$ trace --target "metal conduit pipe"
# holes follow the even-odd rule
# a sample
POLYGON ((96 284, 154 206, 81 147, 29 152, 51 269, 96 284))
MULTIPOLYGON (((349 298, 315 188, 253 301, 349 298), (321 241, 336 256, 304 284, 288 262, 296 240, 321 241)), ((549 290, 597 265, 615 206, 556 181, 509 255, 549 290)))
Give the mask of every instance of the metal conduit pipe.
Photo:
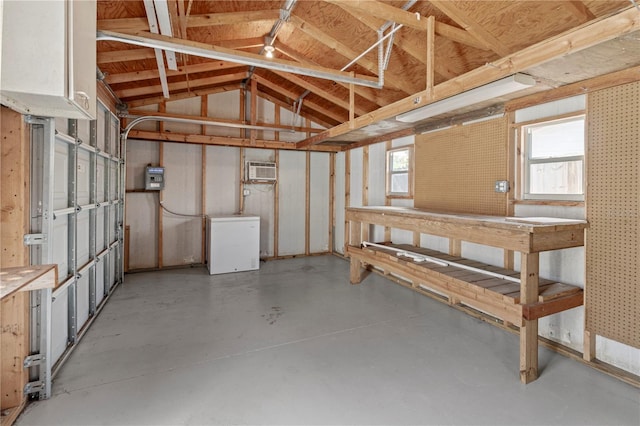
POLYGON ((133 127, 132 124, 137 124, 144 121, 148 121, 152 120, 157 121, 166 121, 214 126, 219 127, 226 127, 252 130, 275 131, 280 132, 295 133, 295 130, 276 127, 263 126, 221 122, 210 120, 202 120, 174 117, 156 116, 152 115, 144 116, 126 114, 121 117, 128 118, 134 118, 136 119, 129 124, 125 130, 128 136, 129 127, 133 127))

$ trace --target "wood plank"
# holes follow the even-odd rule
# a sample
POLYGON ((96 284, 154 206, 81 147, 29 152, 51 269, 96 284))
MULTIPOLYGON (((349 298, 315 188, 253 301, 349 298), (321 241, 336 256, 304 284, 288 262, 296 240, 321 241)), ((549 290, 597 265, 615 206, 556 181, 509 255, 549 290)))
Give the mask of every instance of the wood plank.
MULTIPOLYGON (((243 71, 230 74, 193 80, 189 81, 184 81, 169 83, 169 89, 172 93, 175 90, 197 90, 202 87, 239 81, 248 78, 248 71, 243 71)), ((154 85, 152 86, 145 86, 127 89, 117 90, 116 94, 122 99, 140 96, 144 96, 163 92, 162 91, 162 85, 154 85)))
MULTIPOLYGON (((522 383, 526 384, 538 378, 538 322, 536 318, 532 320, 524 320, 520 330, 520 378, 522 383)), ((537 302, 538 296, 538 279, 539 257, 539 253, 521 253, 521 303, 525 305, 537 302)))
MULTIPOLYGON (((178 76, 189 74, 222 70, 232 68, 238 68, 239 64, 226 61, 214 61, 197 64, 180 66, 177 70, 167 70, 165 74, 169 77, 178 76)), ((104 80, 109 84, 117 84, 152 79, 160 78, 159 72, 156 68, 151 70, 134 71, 124 73, 108 74, 104 80)))
POLYGON ((333 241, 334 239, 335 209, 335 167, 336 157, 335 153, 330 153, 329 162, 329 188, 328 227, 328 251, 333 254, 334 250, 334 245, 333 241))
POLYGON ((57 269, 56 265, 41 265, 25 266, 4 268, 0 269, 0 300, 19 292, 26 292, 34 290, 38 290, 48 288, 55 288, 58 281, 57 276, 57 269))
POLYGON ((527 320, 536 320, 543 317, 568 310, 583 305, 584 301, 584 294, 581 290, 572 294, 565 295, 546 302, 541 302, 523 305, 523 317, 527 320))
MULTIPOLYGON (((349 59, 356 58, 361 53, 354 50, 298 16, 292 15, 290 23, 304 33, 324 44, 339 54, 349 59)), ((405 78, 387 70, 385 73, 385 81, 394 87, 407 93, 415 93, 415 86, 405 78)), ((376 63, 362 57, 357 63, 372 73, 377 75, 378 71, 378 67, 376 63)))
POLYGON ((509 55, 511 52, 508 47, 488 31, 471 16, 452 2, 440 0, 434 0, 429 2, 451 18, 455 22, 481 42, 487 46, 493 51, 502 57, 509 55))
MULTIPOLYGON (((374 144, 381 142, 391 141, 393 139, 409 136, 415 134, 415 128, 407 128, 396 131, 382 135, 364 139, 358 142, 352 143, 344 146, 343 150, 349 150, 374 144)), ((321 140, 315 140, 309 145, 315 145, 322 142, 321 140)), ((311 141, 314 137, 306 139, 311 141)))
MULTIPOLYGON (((310 231, 311 227, 310 218, 310 201, 311 185, 310 174, 311 170, 310 151, 307 151, 305 158, 305 255, 309 256, 310 252, 310 231)), ((311 124, 307 119, 307 125, 311 124)))
POLYGON ((155 53, 153 49, 149 48, 137 48, 133 49, 126 49, 110 51, 97 51, 97 63, 102 64, 120 62, 137 61, 147 59, 155 59, 155 53))
MULTIPOLYGON (((130 130, 129 138, 143 140, 153 142, 165 141, 170 142, 179 142, 193 144, 215 145, 239 147, 250 147, 250 139, 209 135, 187 134, 171 132, 162 132, 138 130, 130 130)), ((297 150, 294 143, 256 139, 255 148, 273 149, 297 150)), ((341 149, 330 145, 320 145, 308 148, 309 150, 327 152, 336 152, 341 149)))
POLYGON ((582 1, 578 0, 571 0, 562 2, 562 5, 571 13, 582 23, 584 23, 597 18, 582 1))
MULTIPOLYGON (((279 18, 279 9, 273 9, 271 10, 245 11, 239 12, 216 13, 197 15, 190 15, 187 24, 187 28, 240 24, 264 20, 274 20, 279 18)), ((120 18, 118 19, 103 19, 97 21, 97 30, 103 30, 138 31, 147 31, 149 28, 146 18, 120 18)))
MULTIPOLYGON (((350 199, 351 189, 350 191, 351 181, 351 158, 350 151, 346 151, 344 157, 345 167, 344 198, 344 204, 345 208, 349 207, 351 203, 350 199)), ((349 229, 349 221, 345 213, 344 222, 344 237, 343 252, 346 257, 347 255, 347 249, 349 245, 350 238, 349 229)))
MULTIPOLYGON (((623 11, 564 33, 521 50, 515 53, 435 86, 433 97, 428 98, 426 92, 420 92, 388 105, 366 115, 355 119, 355 129, 360 129, 366 126, 395 116, 482 85, 541 64, 550 60, 582 50, 592 46, 640 29, 640 19, 635 8, 628 8, 623 11)), ((320 134, 318 140, 325 140, 349 133, 353 129, 346 123, 330 129, 320 134)), ((300 148, 311 144, 307 139, 298 143, 300 148)))
MULTIPOLYGON (((239 90, 243 87, 241 82, 207 88, 191 88, 187 91, 184 91, 171 94, 171 101, 174 101, 196 97, 212 94, 221 93, 230 91, 239 90)), ((148 105, 154 105, 159 104, 165 100, 164 96, 159 96, 149 95, 151 96, 133 100, 128 100, 126 105, 130 108, 135 108, 148 105)))

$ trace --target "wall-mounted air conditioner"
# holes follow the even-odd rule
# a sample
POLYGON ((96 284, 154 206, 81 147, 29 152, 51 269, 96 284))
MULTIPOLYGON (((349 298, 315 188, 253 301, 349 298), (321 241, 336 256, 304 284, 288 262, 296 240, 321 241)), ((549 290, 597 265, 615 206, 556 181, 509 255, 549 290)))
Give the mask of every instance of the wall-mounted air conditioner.
POLYGON ((250 181, 276 181, 277 178, 276 163, 270 162, 265 162, 247 161, 247 170, 246 179, 250 181))

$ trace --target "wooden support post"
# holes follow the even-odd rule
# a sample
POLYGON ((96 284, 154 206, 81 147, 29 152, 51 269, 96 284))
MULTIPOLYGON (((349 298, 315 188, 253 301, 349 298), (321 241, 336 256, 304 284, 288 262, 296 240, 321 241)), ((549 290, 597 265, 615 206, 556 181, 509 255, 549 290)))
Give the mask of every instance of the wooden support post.
MULTIPOLYGON (((0 262, 3 268, 29 265, 29 252, 23 241, 23 235, 29 233, 30 167, 30 140, 27 125, 23 122, 22 115, 5 107, 0 107, 0 171, 1 175, 0 210, 1 221, 0 234, 1 247, 0 262)), ((7 418, 11 424, 22 409, 26 401, 23 389, 28 380, 28 370, 23 368, 23 360, 29 353, 29 292, 20 292, 7 297, 0 304, 0 339, 2 344, 0 350, 0 403, 2 411, 12 409, 7 418)), ((1 420, 4 425, 5 416, 1 420)))
POLYGON ((460 257, 461 255, 461 245, 462 241, 460 239, 456 239, 450 238, 449 241, 449 254, 452 256, 460 257))
MULTIPOLYGON (((538 319, 534 320, 523 320, 520 330, 520 378, 522 383, 527 384, 538 378, 538 319)), ((521 253, 521 303, 523 305, 537 302, 538 298, 539 270, 539 253, 521 253)))
MULTIPOLYGON (((243 83, 243 87, 239 91, 240 100, 239 107, 239 114, 242 125, 246 123, 246 90, 243 83)), ((241 129, 240 133, 241 139, 246 139, 247 135, 246 129, 241 129)))
POLYGON ((240 147, 240 153, 239 157, 240 157, 239 163, 240 172, 239 195, 239 206, 238 210, 239 214, 244 214, 244 193, 245 171, 245 149, 240 147))
MULTIPOLYGON (((274 150, 274 161, 276 165, 276 183, 274 186, 274 257, 278 257, 279 249, 279 192, 280 184, 279 173, 280 169, 279 162, 279 150, 274 150)), ((276 105, 277 111, 279 109, 276 105)))
POLYGON ((125 273, 129 271, 130 255, 130 226, 126 224, 125 228, 124 239, 124 271, 125 273))
POLYGON ((309 256, 310 252, 310 193, 311 189, 310 178, 310 169, 311 165, 310 158, 311 152, 307 150, 306 154, 305 175, 305 255, 309 256))
MULTIPOLYGON (((391 229, 389 226, 385 226, 384 231, 384 241, 387 242, 391 242, 391 229)), ((385 206, 391 206, 391 199, 385 192, 385 206)), ((389 140, 386 143, 386 150, 387 152, 392 149, 392 142, 393 141, 389 140)), ((385 173, 386 175, 388 165, 386 165, 386 159, 385 161, 385 173)), ((388 184, 386 181, 385 183, 385 189, 388 184)), ((387 157, 387 153, 385 153, 385 157, 387 157)), ((386 180, 389 177, 385 177, 386 180)))
MULTIPOLYGON (((257 82, 255 79, 251 79, 250 108, 250 124, 255 126, 257 117, 257 82)), ((256 145, 257 132, 256 130, 250 130, 250 145, 256 145)))
POLYGON ((427 19, 427 41, 426 64, 426 83, 427 99, 431 99, 433 95, 433 90, 435 82, 435 17, 430 15, 427 19))
MULTIPOLYGON (((344 204, 345 208, 351 207, 350 206, 350 151, 346 151, 345 154, 345 202, 344 204)), ((345 256, 348 256, 347 249, 348 244, 349 240, 349 222, 345 218, 344 233, 344 246, 343 248, 345 256)))
MULTIPOLYGON (((163 216, 164 210, 162 205, 163 199, 163 189, 158 192, 159 201, 158 208, 158 250, 157 255, 158 267, 160 270, 163 266, 163 216)), ((164 151, 164 143, 160 141, 159 146, 159 166, 162 167, 163 165, 164 151)), ((159 123, 162 125, 162 122, 159 123)))
POLYGON ((596 359, 596 335, 593 333, 585 329, 584 334, 584 346, 583 359, 590 362, 596 359))
MULTIPOLYGON (((507 118, 509 126, 506 150, 507 154, 507 179, 511 188, 510 189, 506 196, 505 215, 510 217, 515 215, 515 208, 516 190, 515 186, 516 178, 516 172, 518 161, 516 153, 518 152, 518 143, 516 135, 515 118, 515 112, 511 111, 507 113, 507 118)), ((504 256, 503 265, 505 269, 514 269, 514 252, 511 250, 504 249, 504 256)))
POLYGON ((205 262, 206 252, 206 219, 205 215, 207 214, 207 186, 206 182, 207 160, 207 145, 201 145, 201 212, 202 218, 201 220, 202 224, 201 253, 201 260, 203 264, 205 262))
MULTIPOLYGON (((355 88, 353 83, 349 83, 349 125, 352 129, 354 127, 355 111, 355 88)), ((355 78, 355 72, 352 71, 351 74, 352 74, 352 78, 355 78)))
MULTIPOLYGON (((355 246, 360 247, 362 240, 362 231, 363 225, 361 222, 353 221, 348 221, 349 234, 349 238, 346 242, 346 245, 351 245, 355 246)), ((359 284, 362 280, 362 262, 358 260, 356 256, 352 256, 350 262, 350 284, 359 284)))
MULTIPOLYGON (((362 206, 369 206, 369 146, 363 147, 362 182, 362 206)), ((370 232, 371 224, 363 224, 362 229, 362 241, 370 241, 370 232)))
POLYGON ((336 157, 335 153, 330 153, 329 156, 329 209, 328 216, 329 220, 328 239, 328 250, 331 254, 334 249, 334 235, 335 213, 335 199, 335 165, 336 157))

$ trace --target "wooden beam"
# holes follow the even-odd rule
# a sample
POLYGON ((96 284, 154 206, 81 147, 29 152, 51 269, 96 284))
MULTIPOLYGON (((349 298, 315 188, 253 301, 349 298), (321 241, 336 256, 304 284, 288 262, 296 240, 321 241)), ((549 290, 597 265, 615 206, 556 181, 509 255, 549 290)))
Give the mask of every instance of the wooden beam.
POLYGON ((341 150, 349 150, 370 145, 381 142, 390 141, 393 139, 409 136, 415 134, 415 128, 406 128, 408 129, 403 129, 382 135, 369 138, 344 146, 341 150))
MULTIPOLYGON (((291 91, 282 87, 259 75, 254 73, 251 78, 258 83, 275 91, 287 97, 293 101, 297 100, 299 98, 300 94, 291 91)), ((339 114, 334 111, 324 107, 310 100, 305 100, 306 107, 343 123, 346 119, 346 114, 339 114)))
MULTIPOLYGON (((354 87, 355 93, 363 98, 377 105, 381 106, 389 103, 388 98, 382 98, 381 95, 380 90, 361 86, 354 87)), ((281 43, 276 40, 275 46, 277 50, 294 60, 304 65, 312 65, 319 66, 318 63, 311 61, 302 54, 281 43)), ((349 83, 335 82, 338 84, 347 89, 349 89, 349 83)))
POLYGON ((328 251, 333 254, 334 248, 333 240, 334 238, 335 210, 334 208, 335 202, 335 171, 336 153, 329 153, 329 188, 328 225, 328 251))
MULTIPOLYGON (((231 74, 227 74, 219 76, 205 78, 189 81, 184 81, 169 83, 169 89, 172 93, 175 90, 197 90, 198 87, 203 87, 233 82, 242 80, 248 77, 248 71, 243 71, 231 74)), ((162 92, 162 85, 154 85, 152 86, 145 86, 128 89, 117 90, 116 94, 122 99, 153 94, 162 92)))
MULTIPOLYGON (((304 236, 305 246, 305 255, 310 255, 310 231, 311 227, 310 218, 310 198, 311 186, 310 173, 311 163, 310 158, 311 152, 307 150, 305 160, 305 232, 304 236)), ((306 125, 309 125, 308 121, 306 125)))
MULTIPOLYGON (((299 17, 294 15, 290 18, 290 23, 298 29, 348 59, 352 59, 356 57, 360 54, 343 43, 332 37, 313 25, 299 17)), ((394 87, 407 93, 413 93, 416 91, 414 85, 405 78, 387 70, 385 73, 385 80, 394 87)), ((378 71, 378 67, 376 63, 365 58, 361 58, 358 63, 369 71, 377 75, 378 71)))
MULTIPOLYGON (((349 102, 310 82, 296 75, 276 70, 269 70, 273 73, 280 76, 304 89, 308 90, 312 93, 316 94, 344 109, 349 109, 349 102)), ((359 107, 356 112, 360 115, 362 115, 369 112, 369 111, 359 107)))
MULTIPOLYGON (((355 119, 356 124, 355 129, 360 129, 366 126, 435 102, 513 74, 541 64, 562 56, 577 52, 620 36, 640 29, 640 16, 633 6, 618 13, 584 25, 577 29, 573 29, 554 37, 526 48, 520 51, 468 72, 453 79, 439 84, 434 87, 433 95, 429 98, 426 91, 422 91, 379 109, 366 115, 355 119)), ((346 122, 318 135, 298 143, 300 148, 348 133, 352 130, 346 122)))
MULTIPOLYGON (((265 10, 206 14, 189 16, 187 24, 187 28, 240 24, 245 24, 252 22, 266 20, 274 20, 279 18, 279 9, 265 10)), ((145 18, 122 18, 120 19, 105 19, 97 21, 97 30, 138 31, 149 31, 148 23, 145 18)))
POLYGON ((512 111, 577 95, 589 93, 607 88, 630 83, 640 81, 640 66, 636 66, 627 69, 566 85, 546 91, 537 93, 510 101, 505 103, 505 111, 512 111))
MULTIPOLYGON (((245 124, 246 122, 242 120, 227 119, 205 116, 201 116, 182 114, 153 112, 142 110, 130 109, 127 114, 139 116, 150 115, 165 117, 190 119, 233 124, 245 124)), ((278 124, 262 122, 256 122, 256 125, 261 126, 265 126, 284 129, 282 130, 295 130, 299 132, 317 133, 323 130, 311 127, 289 126, 278 124)), ((207 95, 203 95, 202 100, 206 99, 207 95)), ((206 128, 206 124, 202 126, 206 128)))
MULTIPOLYGON (((224 146, 272 149, 297 150, 295 143, 267 140, 256 139, 256 143, 252 146, 249 139, 208 135, 188 134, 169 132, 162 132, 138 130, 130 130, 129 138, 157 142, 174 142, 194 144, 217 145, 224 146)), ((337 152, 341 149, 337 147, 328 145, 319 145, 307 148, 312 151, 333 152, 337 152)))
MULTIPOLYGON (((420 31, 427 31, 427 21, 424 16, 417 19, 416 14, 377 1, 365 0, 325 0, 343 8, 353 15, 376 31, 385 21, 392 21, 420 31), (361 17, 363 13, 378 19, 371 20, 361 17), (382 20, 382 23, 373 28, 374 25, 382 20)), ((483 50, 489 50, 488 45, 478 39, 467 31, 438 21, 435 21, 435 33, 453 41, 483 50)))
MULTIPOLYGON (((178 70, 167 70, 165 74, 169 77, 197 73, 215 71, 241 67, 243 66, 235 63, 224 61, 215 61, 213 62, 209 62, 191 65, 184 65, 178 68, 178 70)), ((153 69, 149 70, 145 70, 121 73, 113 73, 107 74, 105 81, 109 84, 116 84, 151 79, 159 78, 159 73, 157 69, 153 69)))
MULTIPOLYGON (((192 49, 197 49, 203 54, 216 55, 214 54, 232 55, 239 60, 250 61, 250 63, 261 62, 265 61, 264 56, 257 54, 212 45, 189 40, 185 40, 144 31, 137 31, 130 34, 107 31, 101 31, 105 36, 110 37, 127 40, 129 43, 136 42, 142 43, 150 40, 171 45, 171 50, 177 53, 185 53, 195 55, 192 49)), ((336 79, 343 78, 353 78, 350 73, 329 68, 316 66, 308 66, 302 67, 297 63, 277 58, 273 58, 268 61, 282 67, 290 67, 292 73, 296 69, 306 72, 317 74, 322 73, 328 78, 336 79)), ((377 82, 377 78, 365 75, 356 75, 357 79, 373 82, 377 82)))
POLYGON ((426 59, 426 91, 431 98, 435 80, 435 18, 431 15, 427 20, 427 32, 426 36, 427 40, 426 59))
POLYGON ((578 0, 569 0, 567 1, 563 1, 561 4, 582 23, 585 23, 592 20, 597 18, 582 1, 578 0))
MULTIPOLYGON (((240 90, 242 86, 240 82, 227 85, 219 86, 211 88, 192 88, 188 91, 177 92, 171 95, 171 101, 174 101, 212 94, 236 90, 240 90)), ((150 96, 150 97, 128 101, 126 103, 128 107, 133 108, 149 105, 159 104, 166 99, 162 96, 150 96)))
MULTIPOLYGON (((526 384, 538 378, 538 319, 532 320, 523 320, 523 324, 520 328, 520 378, 522 383, 526 384)), ((538 301, 539 273, 539 253, 521 253, 521 283, 520 292, 522 305, 535 303, 538 301)))
MULTIPOLYGON (((257 118, 257 82, 255 79, 251 79, 250 88, 250 108, 249 112, 250 118, 250 124, 255 125, 257 118)), ((250 144, 255 145, 257 133, 256 130, 251 129, 250 132, 250 144)))
POLYGON ((135 61, 147 59, 155 59, 155 54, 154 49, 148 48, 137 48, 133 49, 127 49, 108 51, 97 51, 97 63, 100 64, 120 62, 135 61))
POLYGON ((502 57, 509 55, 511 51, 504 43, 490 33, 470 15, 466 12, 460 9, 454 2, 442 0, 434 0, 429 2, 448 16, 459 25, 481 42, 487 46, 493 51, 502 57))
POLYGON ((258 47, 264 45, 264 37, 254 37, 252 38, 223 40, 216 41, 217 45, 223 47, 231 49, 244 49, 258 47))

